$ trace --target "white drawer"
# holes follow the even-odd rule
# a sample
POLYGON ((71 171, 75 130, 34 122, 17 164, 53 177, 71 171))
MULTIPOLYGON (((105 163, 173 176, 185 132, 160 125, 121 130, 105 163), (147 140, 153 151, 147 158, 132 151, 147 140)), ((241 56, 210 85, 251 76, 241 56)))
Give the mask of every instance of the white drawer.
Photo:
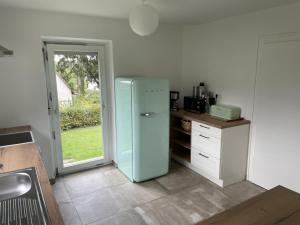
POLYGON ((212 136, 196 130, 192 130, 192 135, 191 146, 200 150, 202 150, 211 155, 219 159, 220 159, 221 151, 221 139, 216 138, 212 136))
POLYGON ((209 135, 213 136, 217 138, 221 138, 221 129, 214 127, 201 123, 193 121, 192 122, 192 130, 196 130, 209 135))
POLYGON ((192 148, 191 153, 191 164, 197 168, 212 176, 216 178, 219 178, 220 160, 213 157, 197 149, 192 148))

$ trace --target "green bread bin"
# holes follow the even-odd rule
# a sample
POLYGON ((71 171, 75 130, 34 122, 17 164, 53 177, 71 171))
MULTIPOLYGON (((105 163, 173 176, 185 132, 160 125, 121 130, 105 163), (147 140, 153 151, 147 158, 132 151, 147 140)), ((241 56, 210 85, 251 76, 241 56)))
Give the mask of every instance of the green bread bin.
POLYGON ((241 109, 242 108, 228 105, 223 105, 220 104, 216 105, 212 105, 210 108, 210 114, 211 116, 219 118, 223 120, 236 120, 241 118, 241 109))

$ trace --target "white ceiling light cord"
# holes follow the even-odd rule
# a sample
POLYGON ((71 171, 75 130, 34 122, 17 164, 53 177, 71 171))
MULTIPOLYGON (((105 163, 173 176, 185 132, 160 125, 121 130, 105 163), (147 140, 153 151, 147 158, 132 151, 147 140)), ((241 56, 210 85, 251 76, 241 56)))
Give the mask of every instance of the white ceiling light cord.
POLYGON ((137 34, 141 36, 146 36, 150 35, 155 32, 158 27, 159 23, 159 17, 157 13, 154 8, 146 4, 145 5, 146 0, 141 0, 142 4, 133 9, 130 13, 129 18, 129 23, 132 30, 137 34))

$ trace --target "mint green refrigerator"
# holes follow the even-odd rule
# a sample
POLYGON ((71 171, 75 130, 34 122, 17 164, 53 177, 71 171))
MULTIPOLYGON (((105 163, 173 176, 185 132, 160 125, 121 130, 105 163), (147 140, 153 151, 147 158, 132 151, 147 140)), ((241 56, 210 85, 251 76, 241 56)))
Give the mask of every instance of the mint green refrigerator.
POLYGON ((121 77, 115 79, 116 125, 117 149, 117 164, 119 169, 133 182, 140 182, 164 175, 168 173, 169 165, 169 81, 164 79, 157 79, 138 77, 121 77))

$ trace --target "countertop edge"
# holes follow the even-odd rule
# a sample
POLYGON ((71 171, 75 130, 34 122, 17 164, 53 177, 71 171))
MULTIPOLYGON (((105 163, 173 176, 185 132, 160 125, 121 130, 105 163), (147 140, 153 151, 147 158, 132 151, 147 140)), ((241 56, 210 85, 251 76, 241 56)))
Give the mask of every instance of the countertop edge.
POLYGON ((26 168, 35 167, 38 177, 39 182, 41 187, 41 191, 44 199, 50 220, 52 225, 64 225, 63 219, 59 209, 59 207, 53 192, 51 184, 42 159, 38 149, 37 145, 33 143, 29 143, 27 144, 23 144, 14 146, 4 147, 0 149, 0 161, 4 166, 0 169, 0 173, 11 172, 18 170, 24 169, 26 168))
POLYGON ((15 133, 30 131, 32 131, 32 127, 29 125, 26 125, 22 126, 14 127, 4 128, 0 128, 0 135, 15 133))
POLYGON ((228 122, 221 120, 215 118, 206 113, 200 114, 190 112, 182 110, 177 111, 171 112, 171 116, 184 118, 185 119, 197 122, 203 123, 210 126, 221 129, 224 129, 238 126, 250 124, 251 122, 248 120, 244 119, 233 121, 228 121, 228 122))

